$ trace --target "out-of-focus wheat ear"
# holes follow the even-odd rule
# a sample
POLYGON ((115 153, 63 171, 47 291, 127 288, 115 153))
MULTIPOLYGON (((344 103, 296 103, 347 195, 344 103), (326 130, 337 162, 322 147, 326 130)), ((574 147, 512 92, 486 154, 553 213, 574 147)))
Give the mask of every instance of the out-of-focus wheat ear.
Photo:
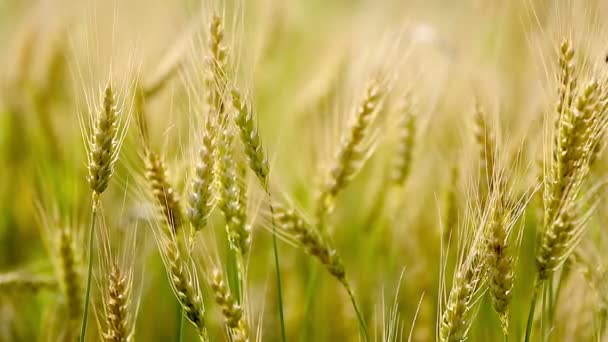
POLYGON ((338 193, 347 186, 362 167, 364 163, 368 158, 369 154, 365 143, 370 131, 370 127, 382 107, 386 93, 385 87, 378 79, 372 79, 367 86, 365 93, 353 116, 349 129, 345 132, 343 136, 335 158, 332 162, 327 177, 318 197, 317 210, 317 218, 319 222, 324 222, 324 219, 333 209, 335 198, 338 193))
POLYGON ((105 331, 103 333, 104 340, 110 342, 127 342, 132 340, 134 329, 132 322, 132 313, 130 312, 132 283, 132 275, 124 272, 116 263, 111 266, 109 271, 107 287, 104 296, 105 331))
POLYGON ((144 150, 150 149, 149 139, 148 124, 146 116, 146 97, 144 91, 141 87, 138 87, 135 92, 134 105, 135 116, 136 124, 139 136, 141 139, 144 150))
POLYGON ((119 116, 121 111, 117 106, 114 92, 110 83, 104 90, 102 110, 95 117, 95 121, 92 131, 92 135, 89 140, 88 153, 88 182, 94 194, 98 195, 104 192, 114 172, 114 167, 118 157, 119 147, 120 144, 118 135, 120 122, 119 116))
POLYGON ((180 252, 176 237, 163 231, 155 232, 157 241, 163 262, 165 266, 169 282, 174 293, 183 310, 184 314, 193 325, 197 328, 200 339, 204 342, 209 341, 206 323, 204 316, 205 310, 202 295, 200 291, 196 270, 192 267, 188 260, 184 258, 180 252))
POLYGON ((492 190, 494 181, 494 172, 496 153, 496 144, 494 135, 492 133, 492 129, 487 121, 485 111, 482 105, 477 100, 474 113, 474 135, 478 150, 479 160, 479 196, 482 204, 486 202, 489 194, 492 190))
POLYGON ((211 282, 211 287, 217 304, 221 307, 226 326, 232 341, 245 342, 249 341, 249 328, 244 315, 244 311, 232 295, 226 283, 223 279, 220 271, 216 269, 213 272, 211 282))
POLYGON ((0 293, 17 294, 35 294, 44 291, 56 291, 58 288, 58 283, 55 279, 51 277, 35 275, 19 272, 13 272, 15 273, 0 274, 0 293))
POLYGON ((457 233, 456 228, 458 225, 460 206, 458 195, 460 174, 458 164, 454 164, 451 169, 449 181, 445 193, 445 210, 444 221, 443 242, 447 243, 454 240, 455 234, 457 233))
POLYGON ((163 218, 169 226, 175 235, 183 222, 183 215, 179 195, 177 191, 172 185, 169 180, 167 167, 159 154, 149 148, 145 153, 145 176, 150 189, 162 214, 163 218))
POLYGON ((391 181, 398 186, 402 186, 405 182, 410 172, 412 160, 413 151, 415 147, 416 131, 416 118, 415 109, 413 108, 412 99, 407 94, 399 111, 400 117, 400 121, 398 129, 398 138, 392 160, 391 181))
POLYGON ((443 342, 460 341, 466 340, 475 312, 475 307, 481 294, 483 293, 485 285, 485 266, 481 253, 480 246, 476 243, 475 242, 464 259, 457 267, 452 287, 449 293, 445 309, 442 314, 439 329, 439 340, 443 342))
POLYGON ((70 228, 64 227, 59 229, 56 245, 58 250, 60 283, 63 294, 66 301, 66 305, 68 316, 71 321, 77 321, 81 318, 83 307, 83 285, 81 265, 82 262, 80 254, 76 247, 76 241, 74 241, 74 236, 70 228))
POLYGON ((232 103, 236 110, 235 123, 239 130, 241 140, 249 166, 256 175, 265 188, 268 186, 269 166, 268 160, 266 154, 262 145, 256 123, 254 121, 253 112, 250 104, 244 102, 239 92, 234 89, 231 93, 232 103))
POLYGON ((246 204, 246 189, 241 186, 245 179, 241 179, 242 175, 232 150, 232 143, 233 137, 231 132, 227 128, 223 130, 220 142, 218 145, 218 150, 221 160, 219 160, 219 174, 221 186, 219 206, 225 218, 228 236, 231 247, 242 255, 244 255, 248 252, 251 239, 251 226, 247 223, 246 204))

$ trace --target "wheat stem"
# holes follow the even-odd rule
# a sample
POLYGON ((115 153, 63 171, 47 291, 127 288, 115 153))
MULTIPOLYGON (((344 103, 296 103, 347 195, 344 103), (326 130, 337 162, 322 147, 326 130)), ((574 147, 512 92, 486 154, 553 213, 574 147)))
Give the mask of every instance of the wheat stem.
POLYGON ((535 309, 538 294, 542 286, 542 282, 536 274, 534 282, 534 291, 532 295, 531 303, 526 326, 526 331, 524 339, 524 342, 529 342, 532 334, 532 327, 534 319, 535 309))
MULTIPOLYGON (((269 208, 271 212, 272 235, 273 251, 274 259, 276 276, 277 290, 277 297, 279 308, 282 341, 285 342, 286 340, 286 331, 284 321, 284 315, 282 293, 282 286, 280 269, 280 265, 276 232, 275 212, 271 201, 269 204, 269 208)), ((268 197, 270 198, 270 193, 266 185, 266 192, 268 197)))
POLYGON ((92 207, 91 224, 90 222, 89 237, 88 248, 89 252, 86 289, 85 296, 84 309, 80 337, 80 342, 85 342, 87 324, 88 316, 88 310, 90 298, 90 294, 92 275, 92 268, 94 253, 93 244, 94 240, 95 228, 95 224, 97 212, 97 208, 99 204, 99 198, 97 194, 93 193, 92 207))
POLYGON ((364 319, 361 312, 360 311, 355 299, 354 295, 349 285, 345 282, 343 282, 344 285, 347 291, 354 309, 358 318, 361 330, 364 336, 364 339, 366 342, 369 341, 369 337, 364 319))

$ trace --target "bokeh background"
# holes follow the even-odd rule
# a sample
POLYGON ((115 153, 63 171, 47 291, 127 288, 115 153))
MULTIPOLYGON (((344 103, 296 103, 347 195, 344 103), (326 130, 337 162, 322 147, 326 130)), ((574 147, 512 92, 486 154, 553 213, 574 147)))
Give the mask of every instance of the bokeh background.
MULTIPOLYGON (((383 183, 395 123, 393 115, 385 114, 376 128, 376 152, 338 200, 332 219, 332 237, 375 340, 404 340, 425 341, 435 340, 441 265, 455 263, 457 244, 446 251, 445 230, 464 226, 476 214, 474 195, 476 148, 471 127, 476 100, 485 106, 507 153, 521 153, 521 160, 511 168, 515 193, 522 193, 536 181, 547 135, 547 119, 555 100, 556 51, 562 37, 570 36, 584 65, 602 65, 608 48, 604 26, 608 5, 605 1, 489 0, 438 1, 313 0, 199 1, 22 1, 0 0, 0 270, 56 277, 50 237, 56 226, 73 226, 83 256, 90 209, 85 150, 79 123, 110 78, 123 90, 126 109, 134 104, 127 90, 129 82, 146 84, 178 62, 180 68, 147 106, 152 143, 164 155, 177 188, 185 192, 199 132, 204 46, 211 13, 224 14, 229 57, 237 79, 254 101, 260 133, 271 158, 273 193, 291 199, 312 216, 317 188, 370 73, 379 65, 394 77, 387 113, 407 94, 411 94, 420 121, 410 174, 404 187, 388 190, 383 183)), ((103 199, 103 218, 115 241, 137 230, 138 246, 132 253, 139 306, 134 340, 173 341, 177 328, 177 308, 144 209, 141 146, 133 122, 123 145, 115 177, 103 199)), ((357 341, 357 319, 343 288, 313 259, 286 242, 280 245, 288 341, 357 341)), ((255 222, 248 285, 251 321, 263 341, 279 341, 273 265, 269 223, 255 190, 251 190, 249 213, 255 222)), ((55 341, 60 337, 63 296, 58 290, 25 294, 0 293, 0 341, 55 341)), ((566 284, 550 340, 589 340, 599 300, 579 275, 566 284)), ((531 295, 538 205, 534 200, 517 227, 524 229, 513 298, 511 337, 521 336, 531 295)), ((221 215, 214 215, 195 256, 202 279, 212 265, 222 265, 226 248, 221 215)), ((487 299, 483 299, 471 333, 471 341, 501 340, 500 325, 487 299)), ((605 238, 605 205, 601 203, 582 242, 587 251, 601 251, 605 238)), ((220 314, 202 280, 213 340, 225 340, 220 314)), ((96 341, 99 337, 93 314, 88 338, 96 341)), ((593 176, 599 178, 606 165, 602 157, 593 176)), ((186 340, 194 339, 194 330, 186 323, 186 340)), ((98 313, 97 288, 94 283, 93 309, 98 313)))

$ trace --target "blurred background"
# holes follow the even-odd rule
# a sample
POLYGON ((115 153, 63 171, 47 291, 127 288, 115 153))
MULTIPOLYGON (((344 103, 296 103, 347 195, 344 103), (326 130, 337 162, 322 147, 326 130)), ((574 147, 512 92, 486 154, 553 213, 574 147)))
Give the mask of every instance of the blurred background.
MULTIPOLYGON (((87 162, 79 118, 88 118, 91 108, 100 107, 100 92, 111 78, 120 90, 126 109, 133 107, 129 84, 149 84, 177 64, 176 71, 146 106, 152 144, 164 156, 173 182, 184 198, 197 147, 204 55, 210 16, 216 12, 225 18, 225 39, 235 78, 253 100, 260 133, 271 160, 273 192, 290 199, 312 216, 317 188, 370 74, 379 66, 394 78, 387 113, 407 94, 411 94, 419 122, 410 174, 404 187, 386 190, 382 182, 396 120, 388 114, 378 123, 375 154, 340 197, 332 218, 332 239, 342 259, 374 340, 404 340, 429 341, 436 338, 441 265, 456 262, 456 247, 442 254, 445 231, 463 225, 476 214, 472 191, 475 178, 472 162, 478 157, 471 128, 475 102, 482 102, 507 153, 521 154, 521 161, 512 167, 514 193, 523 193, 538 177, 549 113, 555 100, 557 50, 562 37, 571 36, 586 70, 601 70, 608 47, 602 20, 608 13, 608 2, 531 0, 398 1, 352 0, 160 1, 22 1, 0 0, 0 272, 25 272, 52 278, 57 276, 52 237, 58 226, 69 226, 75 232, 76 246, 84 264, 86 230, 90 213, 90 191, 86 182, 87 162)), ((137 231, 137 248, 131 251, 139 306, 134 340, 167 341, 175 338, 177 327, 176 305, 150 227, 141 209, 145 202, 140 142, 132 119, 118 162, 116 175, 103 199, 103 216, 114 240, 137 231)), ((287 341, 358 341, 358 322, 345 290, 312 258, 288 243, 280 243, 287 341)), ((279 336, 269 222, 252 189, 249 211, 254 229, 247 284, 250 323, 259 329, 257 340, 278 341, 279 336)), ((0 341, 61 340, 64 297, 59 289, 21 294, 0 292, 0 341)), ((589 340, 596 298, 580 281, 567 287, 551 340, 589 340)), ((531 208, 519 224, 524 231, 513 298, 511 334, 521 336, 531 295, 537 213, 531 208)), ((214 215, 195 259, 202 280, 212 265, 222 264, 225 252, 222 215, 214 215)), ((483 300, 471 332, 471 341, 501 340, 499 323, 487 299, 483 300)), ((209 296, 208 286, 201 280, 213 341, 225 339, 220 312, 209 296)), ((606 214, 599 209, 590 224, 589 248, 602 249, 606 214)), ((99 340, 97 287, 94 281, 93 314, 87 338, 99 340)), ((195 331, 185 324, 186 341, 195 339, 195 331)), ((606 167, 602 157, 598 169, 606 167)))

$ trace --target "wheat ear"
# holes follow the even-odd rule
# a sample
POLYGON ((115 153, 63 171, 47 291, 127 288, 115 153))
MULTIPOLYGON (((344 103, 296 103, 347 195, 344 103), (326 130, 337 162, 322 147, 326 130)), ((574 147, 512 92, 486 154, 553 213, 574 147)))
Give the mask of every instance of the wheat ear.
POLYGON ((378 81, 375 79, 369 82, 362 100, 356 110, 349 128, 345 133, 342 140, 319 196, 317 207, 318 212, 317 214, 319 222, 324 222, 324 217, 328 215, 333 209, 335 197, 341 190, 345 188, 352 179, 362 167, 369 154, 365 142, 373 122, 378 113, 381 109, 386 92, 378 81))
POLYGON ((183 222, 183 215, 179 195, 177 191, 172 185, 169 180, 167 167, 160 155, 151 149, 147 149, 145 153, 145 177, 149 187, 156 201, 158 207, 162 213, 162 216, 171 229, 173 233, 177 233, 183 222))
POLYGON ((315 228, 293 209, 287 208, 275 202, 272 206, 274 210, 272 214, 277 227, 297 241, 300 246, 310 255, 317 259, 333 277, 341 283, 347 291, 357 315, 365 340, 369 340, 366 325, 355 299, 354 294, 350 285, 346 278, 345 268, 337 251, 327 239, 315 228))
POLYGON ((400 111, 400 120, 398 128, 398 138, 392 160, 391 177, 391 181, 396 185, 400 186, 404 184, 410 172, 412 160, 412 156, 415 144, 416 126, 417 119, 414 111, 413 104, 407 95, 403 104, 399 111, 400 111))
POLYGON ((0 293, 23 293, 34 294, 45 290, 56 291, 58 287, 57 281, 51 277, 32 275, 19 272, 4 274, 0 275, 0 293))
POLYGON ((188 261, 181 255, 177 241, 175 236, 171 234, 167 235, 165 231, 156 232, 156 238, 166 270, 169 282, 174 293, 183 310, 184 314, 193 325, 197 328, 200 339, 204 342, 209 342, 206 323, 204 316, 205 310, 202 295, 200 291, 198 280, 195 269, 190 267, 188 261))
POLYGON ((237 342, 245 342, 249 341, 249 330, 248 325, 245 319, 243 310, 231 293, 227 285, 222 278, 221 272, 217 269, 213 271, 211 282, 211 288, 214 294, 216 303, 222 308, 223 316, 232 341, 237 342))
POLYGON ((131 299, 132 280, 132 275, 124 272, 117 264, 113 264, 108 275, 108 282, 105 295, 104 302, 105 323, 106 327, 103 336, 104 340, 110 342, 128 342, 133 340, 134 327, 132 325, 131 314, 129 310, 131 299))

